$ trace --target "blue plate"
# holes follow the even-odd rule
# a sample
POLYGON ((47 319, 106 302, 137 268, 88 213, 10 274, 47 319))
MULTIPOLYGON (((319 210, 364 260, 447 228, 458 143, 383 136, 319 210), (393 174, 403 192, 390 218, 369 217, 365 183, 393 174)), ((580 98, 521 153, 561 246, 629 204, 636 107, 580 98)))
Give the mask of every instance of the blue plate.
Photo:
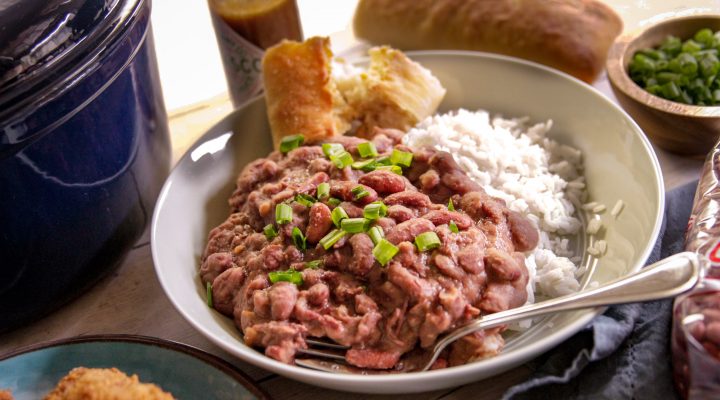
POLYGON ((189 346, 156 338, 128 335, 101 335, 79 337, 31 346, 0 358, 0 389, 10 389, 16 400, 40 399, 55 387, 59 380, 75 367, 102 368, 116 367, 128 375, 137 374, 141 382, 154 383, 178 399, 258 400, 270 400, 269 396, 252 383, 251 379, 224 360, 189 346))

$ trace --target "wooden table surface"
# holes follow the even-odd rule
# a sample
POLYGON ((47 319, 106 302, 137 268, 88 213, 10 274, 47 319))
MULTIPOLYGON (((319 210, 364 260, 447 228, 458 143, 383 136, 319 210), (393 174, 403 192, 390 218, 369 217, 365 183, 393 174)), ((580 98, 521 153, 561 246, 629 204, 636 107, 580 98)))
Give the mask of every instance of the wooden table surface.
MULTIPOLYGON (((457 388, 409 395, 375 396, 337 392, 297 382, 260 369, 233 358, 207 340, 192 328, 171 305, 159 284, 154 271, 151 253, 149 236, 146 232, 121 265, 113 273, 76 300, 64 306, 49 316, 23 328, 0 336, 0 355, 23 346, 40 342, 83 335, 109 333, 121 333, 147 335, 182 342, 220 356, 234 364, 256 381, 275 399, 310 399, 317 400, 342 398, 346 400, 357 399, 434 399, 499 398, 507 387, 520 381, 530 373, 528 366, 521 366, 496 377, 457 388)), ((232 110, 227 97, 222 96, 200 104, 172 112, 169 119, 172 136, 174 162, 183 154, 190 144, 210 126, 232 110)), ((656 149, 663 170, 665 187, 669 189, 698 178, 703 161, 699 159, 684 158, 656 149)), ((594 86, 612 98, 606 79, 601 79, 594 86)))

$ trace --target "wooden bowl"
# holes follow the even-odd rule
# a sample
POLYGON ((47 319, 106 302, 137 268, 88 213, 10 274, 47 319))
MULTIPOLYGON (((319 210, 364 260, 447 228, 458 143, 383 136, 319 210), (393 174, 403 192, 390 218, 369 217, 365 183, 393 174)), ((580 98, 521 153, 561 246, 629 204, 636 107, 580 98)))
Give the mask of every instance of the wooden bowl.
POLYGON ((716 143, 720 135, 720 106, 694 106, 667 100, 649 93, 632 81, 628 74, 628 65, 636 51, 645 48, 658 46, 669 35, 674 35, 685 41, 702 28, 709 28, 715 31, 720 30, 720 15, 709 15, 703 14, 669 19, 631 33, 625 34, 618 38, 609 51, 606 67, 612 89, 622 107, 632 116, 652 141, 658 146, 669 151, 685 155, 706 155, 716 143))

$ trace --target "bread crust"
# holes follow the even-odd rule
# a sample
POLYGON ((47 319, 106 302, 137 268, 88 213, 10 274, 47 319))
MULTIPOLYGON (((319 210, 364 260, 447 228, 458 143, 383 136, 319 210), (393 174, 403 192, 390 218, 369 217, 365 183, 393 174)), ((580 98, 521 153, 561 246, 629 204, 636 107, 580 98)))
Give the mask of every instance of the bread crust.
POLYGON ((303 134, 307 142, 319 141, 344 132, 349 129, 349 108, 337 90, 331 78, 331 66, 332 54, 328 39, 323 37, 314 37, 302 42, 284 41, 266 51, 262 64, 265 95, 268 116, 276 149, 282 138, 289 135, 303 134))
POLYGON ((460 49, 493 52, 535 61, 561 70, 587 82, 592 82, 602 70, 608 49, 622 29, 622 20, 609 6, 594 0, 360 0, 354 15, 354 34, 375 44, 388 45, 405 50, 418 49, 460 49))

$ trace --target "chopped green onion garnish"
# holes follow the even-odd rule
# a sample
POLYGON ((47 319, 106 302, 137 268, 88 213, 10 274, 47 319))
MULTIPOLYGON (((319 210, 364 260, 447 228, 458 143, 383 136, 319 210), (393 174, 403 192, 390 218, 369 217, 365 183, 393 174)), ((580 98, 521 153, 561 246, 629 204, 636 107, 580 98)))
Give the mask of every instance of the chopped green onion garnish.
POLYGON ((206 298, 208 307, 213 307, 213 290, 212 285, 210 282, 206 282, 206 298))
POLYGON ((316 201, 316 199, 311 196, 306 194, 300 193, 295 196, 295 201, 302 205, 306 207, 311 207, 316 201))
POLYGON ((333 206, 331 207, 336 207, 343 202, 339 199, 331 197, 327 201, 328 205, 333 206))
POLYGON ((387 215, 387 206, 380 201, 376 201, 369 204, 364 207, 363 214, 365 218, 371 220, 375 220, 379 218, 387 215))
POLYGON ((269 224, 264 227, 263 232, 265 235, 268 241, 270 241, 279 235, 278 234, 278 233, 274 226, 275 225, 269 224))
POLYGON ((402 169, 400 166, 394 165, 389 165, 387 166, 378 166, 374 169, 379 170, 388 170, 396 174, 401 175, 402 175, 402 169))
POLYGON ((376 157, 378 156, 378 153, 374 143, 370 142, 364 142, 357 145, 359 155, 363 158, 376 157))
POLYGON ((339 241, 347 232, 339 229, 334 229, 323 237, 320 241, 319 244, 326 250, 330 249, 333 245, 339 241))
POLYGON ((321 145, 323 152, 329 159, 332 155, 345 151, 345 149, 342 144, 336 143, 325 143, 321 145))
POLYGON ((367 196, 370 194, 363 186, 355 186, 351 191, 354 200, 358 200, 367 196))
POLYGON ((377 165, 380 166, 386 166, 393 165, 390 159, 390 157, 386 156, 382 157, 375 160, 377 165))
POLYGON ((306 269, 316 269, 323 266, 323 260, 317 259, 319 260, 315 260, 307 262, 304 264, 306 269))
POLYGON ((450 211, 455 211, 455 208, 451 197, 448 202, 448 203, 447 209, 450 211))
POLYGON ((281 140, 279 150, 280 148, 280 152, 284 154, 298 147, 304 143, 304 136, 300 134, 295 135, 287 136, 281 140))
POLYGON ((391 243, 385 239, 381 239, 375 246, 373 249, 373 255, 376 260, 384 267, 397 253, 399 249, 391 243))
POLYGON ((374 159, 369 159, 371 160, 357 161, 353 162, 351 165, 351 169, 361 170, 365 172, 369 172, 374 170, 376 166, 376 163, 374 159))
POLYGON ((324 183, 320 183, 317 188, 317 197, 318 199, 322 199, 329 196, 330 191, 330 187, 329 183, 325 182, 324 183))
POLYGON ((359 233, 367 231, 369 229, 371 222, 370 220, 363 218, 346 218, 341 221, 341 229, 349 233, 359 233))
POLYGON ((370 237, 374 245, 377 245, 384 237, 384 233, 382 229, 378 226, 374 226, 369 229, 367 233, 370 237))
POLYGON ((294 227, 291 233, 291 235, 293 242, 297 248, 301 250, 305 250, 306 248, 306 239, 302 232, 298 227, 294 227))
POLYGON ((333 222, 336 227, 340 227, 341 225, 341 221, 349 217, 345 210, 341 207, 335 207, 331 213, 331 217, 333 222))
POLYGON ((346 151, 342 151, 342 152, 331 155, 330 159, 337 168, 341 169, 351 165, 354 161, 350 153, 346 151))
POLYGON ((404 167, 410 167, 413 157, 413 153, 401 151, 394 148, 390 156, 390 160, 393 165, 398 165, 404 167))
POLYGON ((449 224, 449 229, 454 233, 458 233, 459 231, 459 229, 454 221, 451 220, 449 224))
POLYGON ((425 232, 415 237, 415 243, 419 251, 425 251, 435 249, 441 245, 440 239, 435 232, 429 231, 430 232, 425 232))
POLYGON ((276 224, 280 225, 291 222, 293 217, 293 213, 292 209, 289 205, 284 203, 276 204, 276 224))
POLYGON ((302 273, 295 270, 292 268, 286 271, 277 271, 269 272, 268 275, 269 279, 273 284, 282 281, 290 282, 299 286, 303 284, 302 273))

